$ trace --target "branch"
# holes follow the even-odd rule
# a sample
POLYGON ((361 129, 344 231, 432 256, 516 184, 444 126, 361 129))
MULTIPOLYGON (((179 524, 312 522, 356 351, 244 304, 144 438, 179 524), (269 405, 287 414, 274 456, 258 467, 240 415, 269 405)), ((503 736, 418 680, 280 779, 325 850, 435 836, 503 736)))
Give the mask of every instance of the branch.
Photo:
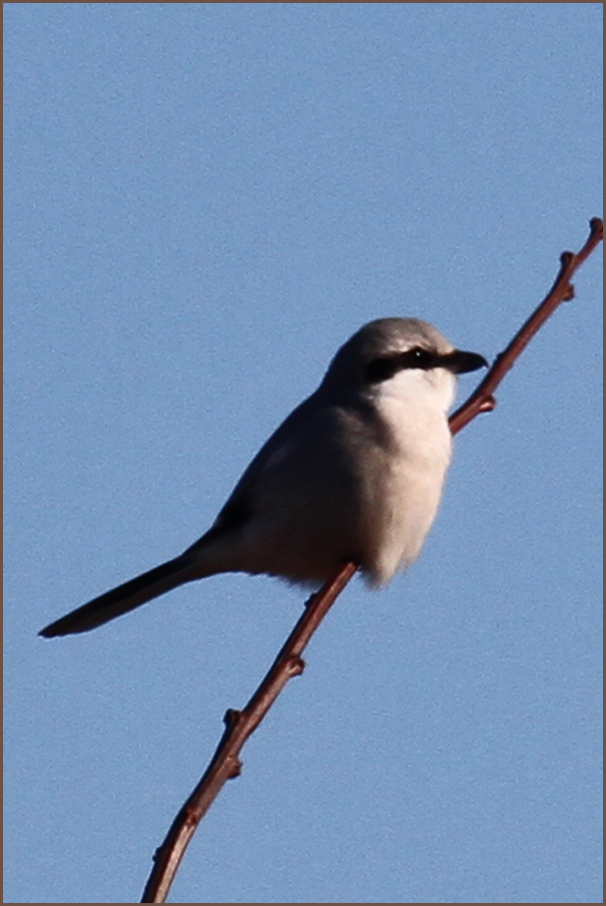
POLYGON ((335 600, 357 570, 356 564, 346 563, 334 578, 323 585, 319 592, 311 596, 304 611, 257 690, 242 711, 229 709, 224 718, 226 728, 208 768, 198 784, 175 818, 163 843, 154 855, 154 865, 143 894, 142 903, 165 902, 168 891, 185 850, 199 823, 227 780, 239 776, 241 769, 241 763, 238 756, 245 742, 258 726, 285 685, 293 677, 301 674, 305 666, 301 654, 335 600))
MULTIPOLYGON (((224 718, 226 728, 207 770, 175 818, 164 841, 154 855, 154 865, 143 894, 142 903, 164 903, 186 848, 199 823, 227 780, 239 776, 242 764, 238 756, 245 743, 260 723, 288 681, 303 672, 302 652, 334 602, 358 569, 355 563, 346 563, 338 574, 309 599, 304 611, 257 690, 242 711, 228 710, 224 718)), ((496 404, 494 392, 534 336, 560 304, 573 298, 572 275, 602 240, 603 226, 599 217, 590 220, 590 233, 584 246, 578 253, 564 252, 561 256, 560 270, 549 293, 494 362, 484 379, 468 399, 448 420, 452 434, 456 434, 480 413, 493 410, 496 404)))
POLYGON ((516 334, 504 351, 499 355, 480 384, 467 400, 449 419, 450 430, 453 435, 457 433, 479 414, 494 410, 496 403, 494 392, 534 336, 562 302, 574 299, 574 287, 570 281, 575 272, 603 239, 603 221, 599 218, 593 218, 590 222, 590 233, 582 249, 577 253, 563 252, 560 257, 560 270, 548 294, 516 334))

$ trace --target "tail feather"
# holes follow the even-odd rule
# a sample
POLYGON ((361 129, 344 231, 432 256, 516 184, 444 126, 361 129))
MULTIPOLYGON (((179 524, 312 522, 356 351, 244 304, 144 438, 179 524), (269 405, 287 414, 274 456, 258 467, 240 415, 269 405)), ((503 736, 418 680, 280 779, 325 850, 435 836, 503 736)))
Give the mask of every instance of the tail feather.
POLYGON ((192 574, 190 559, 180 556, 148 571, 133 579, 101 595, 50 624, 40 631, 39 635, 48 638, 89 631, 115 618, 132 610, 182 584, 200 576, 199 572, 192 574))

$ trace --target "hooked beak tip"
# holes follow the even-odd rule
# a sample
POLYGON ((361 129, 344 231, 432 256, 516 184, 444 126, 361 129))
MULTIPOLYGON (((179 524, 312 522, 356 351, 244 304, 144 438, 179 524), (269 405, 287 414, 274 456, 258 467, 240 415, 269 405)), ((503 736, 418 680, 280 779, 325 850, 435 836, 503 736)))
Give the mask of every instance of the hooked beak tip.
POLYGON ((466 373, 474 371, 484 367, 489 367, 486 359, 481 355, 476 353, 457 350, 451 354, 451 367, 454 372, 458 374, 466 373))

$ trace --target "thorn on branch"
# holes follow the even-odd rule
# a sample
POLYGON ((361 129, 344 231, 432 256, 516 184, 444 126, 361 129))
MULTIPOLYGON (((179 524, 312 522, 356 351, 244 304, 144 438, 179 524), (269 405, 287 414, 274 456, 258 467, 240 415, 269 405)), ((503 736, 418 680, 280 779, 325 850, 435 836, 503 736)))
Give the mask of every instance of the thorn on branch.
POLYGON ((479 410, 480 413, 486 413, 491 412, 495 409, 497 405, 497 400, 492 394, 485 397, 482 401, 479 410))
POLYGON ((195 810, 186 807, 185 810, 186 813, 184 823, 187 826, 192 827, 196 827, 199 822, 200 817, 195 810))
POLYGON ((223 721, 226 726, 228 730, 232 730, 238 723, 242 716, 242 711, 235 709, 230 708, 226 711, 224 716, 223 721))
POLYGON ((230 765, 229 773, 227 775, 227 779, 234 779, 240 776, 242 771, 243 764, 241 760, 237 758, 233 758, 233 764, 230 765))
POLYGON ((304 660, 299 656, 294 656, 289 659, 287 667, 288 673, 290 678, 301 675, 304 670, 306 665, 304 660))

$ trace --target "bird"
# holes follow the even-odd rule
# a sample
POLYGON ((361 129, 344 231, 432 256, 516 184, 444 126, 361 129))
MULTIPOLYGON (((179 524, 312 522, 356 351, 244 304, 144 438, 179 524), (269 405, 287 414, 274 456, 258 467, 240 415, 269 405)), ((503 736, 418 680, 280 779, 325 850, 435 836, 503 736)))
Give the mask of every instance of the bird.
POLYGON ((253 458, 209 529, 180 555, 99 596, 46 626, 38 634, 47 638, 90 631, 186 583, 229 571, 280 577, 293 584, 308 586, 331 579, 347 561, 356 564, 371 588, 386 586, 400 570, 405 570, 416 560, 437 513, 453 442, 447 416, 456 394, 457 376, 489 365, 482 355, 456 349, 431 323, 412 317, 386 317, 367 322, 338 349, 317 389, 290 413, 253 458))

